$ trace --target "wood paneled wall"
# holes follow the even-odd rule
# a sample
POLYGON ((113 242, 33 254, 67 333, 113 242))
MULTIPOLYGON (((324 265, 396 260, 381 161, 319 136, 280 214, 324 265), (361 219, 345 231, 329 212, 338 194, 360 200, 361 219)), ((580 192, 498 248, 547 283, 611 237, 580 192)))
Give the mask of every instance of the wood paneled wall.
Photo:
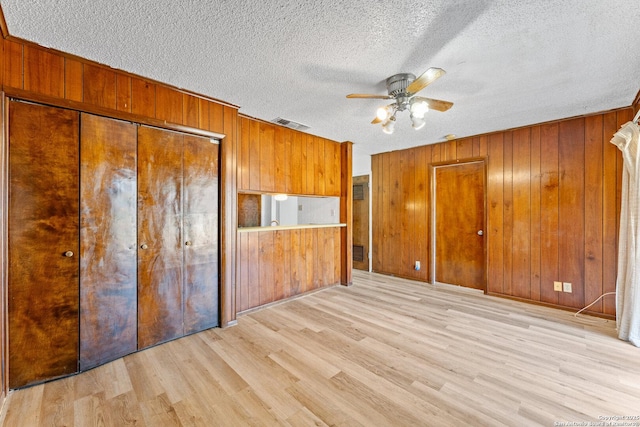
MULTIPOLYGON (((236 133, 238 115, 237 108, 221 102, 135 75, 110 68, 72 55, 38 46, 32 43, 10 37, 2 40, 2 54, 0 58, 0 79, 3 91, 10 96, 150 125, 208 136, 222 137, 220 164, 221 190, 221 272, 221 326, 235 322, 235 264, 237 179, 236 174, 236 133)), ((4 277, 2 285, 7 286, 4 277)))
POLYGON ((350 283, 351 265, 350 252, 343 251, 348 245, 341 241, 350 239, 351 226, 347 210, 351 203, 344 198, 347 190, 351 192, 351 143, 340 143, 247 117, 239 117, 239 136, 237 162, 238 191, 321 196, 341 196, 341 222, 348 223, 348 227, 250 232, 239 232, 238 237, 236 273, 237 287, 237 310, 242 311, 325 286, 342 282, 346 284, 350 283))
POLYGON ((327 228, 312 228, 238 233, 238 270, 237 274, 238 288, 236 304, 239 312, 330 285, 340 283, 340 227, 329 227, 327 228))
POLYGON ((330 140, 269 123, 245 117, 239 118, 238 172, 238 191, 253 191, 304 195, 341 196, 341 144, 330 140))
MULTIPOLYGON (((431 276, 427 267, 418 272, 413 269, 414 261, 419 259, 423 266, 429 266, 430 252, 430 163, 463 160, 475 157, 487 157, 487 209, 487 293, 528 300, 568 308, 580 308, 590 303, 603 293, 615 290, 617 263, 617 246, 620 205, 622 161, 619 151, 609 141, 620 126, 632 118, 632 107, 604 113, 548 123, 372 156, 373 206, 373 269, 378 272, 427 281, 431 276), (553 281, 572 282, 573 293, 554 292, 553 281)), ((590 308, 590 312, 615 315, 615 296, 608 296, 590 308)))

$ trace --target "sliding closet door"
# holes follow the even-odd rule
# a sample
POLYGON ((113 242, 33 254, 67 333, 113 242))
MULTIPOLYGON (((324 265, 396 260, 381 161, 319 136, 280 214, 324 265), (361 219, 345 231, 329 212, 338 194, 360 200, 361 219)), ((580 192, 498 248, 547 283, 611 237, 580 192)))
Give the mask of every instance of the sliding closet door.
POLYGON ((10 182, 8 216, 9 224, 8 319, 9 329, 9 387, 15 388, 76 372, 78 359, 79 247, 79 195, 78 112, 12 101, 9 104, 9 156, 10 182))
POLYGON ((219 290, 218 285, 218 242, 219 238, 218 227, 218 167, 219 145, 206 138, 191 136, 184 136, 184 201, 183 205, 184 223, 184 328, 185 335, 218 325, 219 290))
POLYGON ((182 162, 183 136, 178 133, 141 126, 138 131, 138 348, 140 349, 172 339, 183 335, 183 272, 182 203, 182 162))
POLYGON ((81 175, 80 262, 80 369, 85 370, 133 352, 137 349, 136 218, 136 126, 130 123, 86 114, 81 114, 81 175))

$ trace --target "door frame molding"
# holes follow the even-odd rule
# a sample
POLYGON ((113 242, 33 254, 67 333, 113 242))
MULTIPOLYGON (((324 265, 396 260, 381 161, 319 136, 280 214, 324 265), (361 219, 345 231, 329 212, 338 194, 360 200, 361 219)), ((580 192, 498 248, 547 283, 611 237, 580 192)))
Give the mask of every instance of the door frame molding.
POLYGON ((436 201, 436 169, 440 167, 453 167, 451 166, 473 163, 481 163, 483 170, 483 207, 484 211, 483 226, 484 233, 483 246, 483 293, 487 293, 488 264, 487 249, 488 244, 487 221, 487 157, 472 157, 461 160, 434 162, 429 165, 430 204, 429 215, 429 225, 430 235, 429 250, 430 284, 436 284, 436 201))

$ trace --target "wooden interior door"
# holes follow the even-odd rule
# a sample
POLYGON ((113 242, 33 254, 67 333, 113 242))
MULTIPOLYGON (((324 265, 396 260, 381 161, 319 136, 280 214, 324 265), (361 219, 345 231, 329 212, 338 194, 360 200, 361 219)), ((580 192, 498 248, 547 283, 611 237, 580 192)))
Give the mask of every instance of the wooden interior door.
POLYGON ((9 334, 9 387, 16 388, 76 372, 78 367, 79 257, 79 149, 78 134, 79 119, 78 112, 14 101, 9 103, 9 205, 8 210, 9 232, 8 312, 9 334))
POLYGON ((353 177, 353 251, 352 255, 353 259, 353 268, 369 271, 369 179, 369 175, 353 177))
POLYGON ((484 205, 484 161, 473 162, 435 167, 435 271, 436 281, 485 290, 485 261, 484 224, 485 220, 484 205))
POLYGON ((136 212, 137 208, 136 167, 136 125, 129 123, 82 113, 81 118, 81 159, 80 272, 80 370, 85 370, 136 351, 137 347, 137 249, 136 212))
POLYGON ((142 126, 138 130, 138 348, 142 349, 183 335, 183 272, 182 199, 183 173, 182 168, 183 134, 142 126))
POLYGON ((219 145, 206 138, 185 135, 183 161, 185 174, 184 181, 183 213, 184 237, 184 334, 191 333, 219 325, 219 266, 218 262, 219 254, 218 242, 219 238, 219 178, 219 145))

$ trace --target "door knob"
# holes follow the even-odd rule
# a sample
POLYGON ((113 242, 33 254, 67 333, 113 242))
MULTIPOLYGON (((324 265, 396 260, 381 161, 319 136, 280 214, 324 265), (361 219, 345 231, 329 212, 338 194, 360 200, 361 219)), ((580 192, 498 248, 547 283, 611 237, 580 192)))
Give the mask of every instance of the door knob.
POLYGON ((148 248, 148 245, 147 244, 143 244, 139 247, 142 249, 143 249, 143 250, 148 248))
POLYGON ((186 241, 185 244, 187 246, 191 246, 192 244, 192 242, 190 241, 186 241))
POLYGON ((481 236, 484 234, 483 231, 484 230, 481 230, 477 231, 477 233, 480 237, 481 236))
POLYGON ((73 257, 74 253, 73 251, 66 251, 64 254, 65 257, 73 257))

